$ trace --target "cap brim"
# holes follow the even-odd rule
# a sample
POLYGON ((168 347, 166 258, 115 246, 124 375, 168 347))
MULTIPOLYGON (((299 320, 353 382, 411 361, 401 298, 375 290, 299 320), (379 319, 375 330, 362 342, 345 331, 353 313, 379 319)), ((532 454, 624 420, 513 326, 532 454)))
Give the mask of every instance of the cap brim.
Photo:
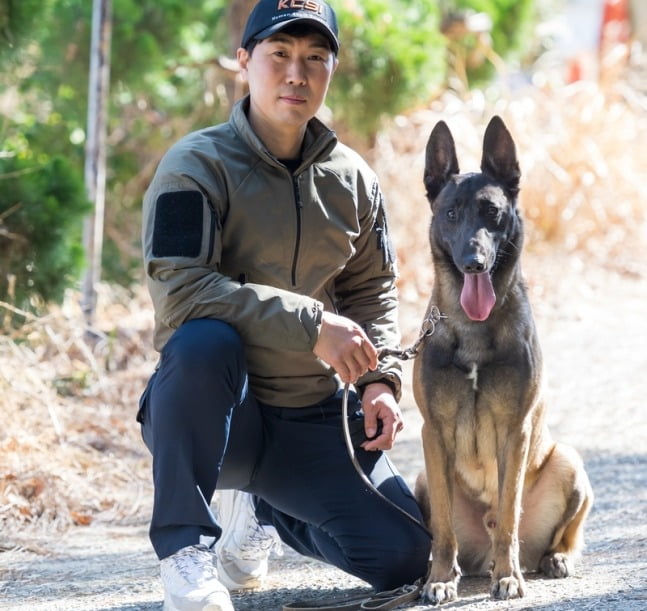
POLYGON ((336 55, 339 50, 339 42, 334 34, 325 24, 321 23, 314 19, 310 18, 295 18, 293 19, 285 20, 267 27, 254 35, 250 40, 253 39, 262 40, 280 31, 290 25, 301 23, 306 24, 310 27, 319 31, 330 43, 333 51, 336 55))

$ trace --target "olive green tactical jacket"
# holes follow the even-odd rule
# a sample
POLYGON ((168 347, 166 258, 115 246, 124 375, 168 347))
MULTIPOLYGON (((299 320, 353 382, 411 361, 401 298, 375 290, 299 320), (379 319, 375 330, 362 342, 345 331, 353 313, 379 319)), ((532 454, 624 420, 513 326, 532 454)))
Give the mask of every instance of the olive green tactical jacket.
MULTIPOLYGON (((259 401, 270 405, 296 407, 314 404, 336 392, 341 385, 333 370, 313 354, 324 309, 342 314, 360 324, 376 346, 399 347, 394 259, 387 232, 382 195, 375 175, 357 154, 336 140, 335 134, 314 118, 309 124, 303 147, 301 164, 293 173, 270 154, 252 130, 246 117, 247 97, 235 105, 229 122, 189 134, 171 147, 162 160, 145 195, 142 228, 145 269, 155 312, 154 347, 161 352, 173 331, 190 318, 215 318, 228 322, 239 332, 245 344, 250 384, 259 401)), ((358 383, 359 388, 374 380, 388 382, 400 397, 400 365, 392 358, 381 360, 379 370, 365 374, 358 383)))

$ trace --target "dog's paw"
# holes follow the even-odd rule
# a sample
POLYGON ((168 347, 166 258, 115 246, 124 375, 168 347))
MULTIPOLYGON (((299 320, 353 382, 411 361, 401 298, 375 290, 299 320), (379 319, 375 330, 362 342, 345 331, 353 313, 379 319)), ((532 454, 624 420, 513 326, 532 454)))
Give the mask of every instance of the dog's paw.
POLYGON ((503 577, 493 581, 491 587, 491 596, 495 599, 505 600, 515 598, 519 598, 524 596, 524 580, 520 577, 511 576, 503 577))
POLYGON ((457 581, 450 581, 446 582, 429 582, 425 584, 422 594, 423 599, 433 605, 438 605, 456 600, 457 596, 457 581))
POLYGON ((563 578, 567 577, 572 573, 572 569, 570 559, 567 554, 559 553, 549 553, 544 555, 539 564, 539 570, 548 577, 555 578, 563 578))

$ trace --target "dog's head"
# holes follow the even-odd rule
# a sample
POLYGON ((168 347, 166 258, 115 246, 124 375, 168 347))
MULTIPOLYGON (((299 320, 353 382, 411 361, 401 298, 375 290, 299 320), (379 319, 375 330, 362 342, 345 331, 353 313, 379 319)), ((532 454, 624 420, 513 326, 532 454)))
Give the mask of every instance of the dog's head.
POLYGON ((432 130, 427 144, 424 182, 432 210, 431 243, 435 261, 451 263, 450 268, 451 273, 462 275, 463 284, 460 299, 463 310, 471 320, 482 321, 488 318, 496 302, 496 286, 495 273, 511 258, 517 259, 521 245, 521 224, 516 205, 519 188, 520 170, 512 137, 500 117, 494 116, 485 130, 480 173, 460 174, 453 137, 447 125, 441 120, 432 130))

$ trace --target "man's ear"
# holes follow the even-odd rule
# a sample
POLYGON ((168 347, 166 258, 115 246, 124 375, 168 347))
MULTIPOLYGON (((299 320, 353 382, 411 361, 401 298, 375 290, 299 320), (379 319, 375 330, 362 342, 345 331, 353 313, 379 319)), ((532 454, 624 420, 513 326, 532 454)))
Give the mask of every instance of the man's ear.
POLYGON ((247 81, 247 69, 248 63, 250 56, 249 52, 245 49, 241 47, 237 49, 237 58, 240 69, 240 74, 244 81, 247 81))

